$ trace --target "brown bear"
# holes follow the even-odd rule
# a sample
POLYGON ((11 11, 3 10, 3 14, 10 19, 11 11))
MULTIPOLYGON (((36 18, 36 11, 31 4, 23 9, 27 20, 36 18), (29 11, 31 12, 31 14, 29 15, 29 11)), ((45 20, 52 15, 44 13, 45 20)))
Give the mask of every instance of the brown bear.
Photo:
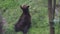
POLYGON ((31 26, 31 16, 29 12, 29 6, 25 5, 19 7, 21 8, 23 12, 18 21, 15 25, 15 31, 17 32, 22 31, 24 33, 22 34, 27 34, 28 31, 31 26))

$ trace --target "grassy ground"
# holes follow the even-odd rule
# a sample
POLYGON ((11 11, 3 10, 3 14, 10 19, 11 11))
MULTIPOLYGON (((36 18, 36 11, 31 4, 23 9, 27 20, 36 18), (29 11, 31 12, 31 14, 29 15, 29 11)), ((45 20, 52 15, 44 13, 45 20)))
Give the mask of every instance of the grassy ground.
MULTIPOLYGON (((49 29, 48 16, 48 9, 47 5, 48 7, 47 3, 48 5, 48 0, 44 1, 45 0, 3 0, 5 1, 1 0, 0 1, 0 7, 2 7, 2 9, 8 8, 4 14, 3 12, 3 16, 6 20, 8 25, 6 26, 8 27, 4 26, 5 31, 6 29, 5 34, 20 34, 21 32, 16 33, 14 30, 14 25, 18 20, 19 19, 22 12, 21 8, 20 10, 20 5, 21 5, 25 4, 30 6, 30 8, 29 8, 32 19, 32 26, 29 31, 28 34, 49 34, 49 29)), ((58 27, 56 25, 56 34, 57 34, 58 30, 58 27)))

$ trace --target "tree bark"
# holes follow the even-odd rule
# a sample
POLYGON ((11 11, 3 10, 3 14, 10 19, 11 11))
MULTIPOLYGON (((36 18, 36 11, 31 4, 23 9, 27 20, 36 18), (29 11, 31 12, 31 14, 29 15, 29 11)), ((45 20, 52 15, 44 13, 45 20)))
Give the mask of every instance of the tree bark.
POLYGON ((55 8, 55 0, 54 1, 54 6, 53 4, 54 7, 52 9, 52 0, 48 0, 48 15, 49 19, 50 29, 50 34, 55 34, 54 22, 53 20, 54 20, 55 8))

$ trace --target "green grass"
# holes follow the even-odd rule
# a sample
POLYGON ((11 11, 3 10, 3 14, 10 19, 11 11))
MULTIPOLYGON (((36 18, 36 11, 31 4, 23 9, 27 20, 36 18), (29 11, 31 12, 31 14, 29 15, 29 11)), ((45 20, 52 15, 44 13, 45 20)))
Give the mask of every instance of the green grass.
MULTIPOLYGON (((15 34, 17 33, 14 31, 14 25, 18 20, 20 17, 22 13, 22 10, 20 9, 20 5, 26 4, 30 6, 30 8, 29 8, 32 19, 32 26, 29 31, 28 34, 49 34, 50 33, 49 30, 48 15, 48 6, 47 8, 48 4, 48 0, 44 1, 45 0, 3 0, 5 1, 0 0, 0 7, 5 8, 7 7, 8 8, 4 14, 3 12, 3 16, 6 20, 8 25, 8 27, 7 29, 5 25, 4 29, 6 30, 5 34, 15 34)), ((56 34, 57 34, 58 28, 56 25, 56 34)), ((22 33, 23 32, 18 32, 17 34, 18 34, 22 33)))

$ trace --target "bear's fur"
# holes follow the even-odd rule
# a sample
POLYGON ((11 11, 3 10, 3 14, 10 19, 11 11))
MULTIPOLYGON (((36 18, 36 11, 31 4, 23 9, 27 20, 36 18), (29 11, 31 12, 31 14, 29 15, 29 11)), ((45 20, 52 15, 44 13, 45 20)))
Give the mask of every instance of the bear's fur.
POLYGON ((24 33, 22 34, 27 34, 29 27, 30 29, 31 23, 31 17, 29 11, 29 6, 25 5, 19 7, 21 8, 23 12, 19 19, 19 20, 15 25, 15 31, 17 32, 22 31, 24 33))

